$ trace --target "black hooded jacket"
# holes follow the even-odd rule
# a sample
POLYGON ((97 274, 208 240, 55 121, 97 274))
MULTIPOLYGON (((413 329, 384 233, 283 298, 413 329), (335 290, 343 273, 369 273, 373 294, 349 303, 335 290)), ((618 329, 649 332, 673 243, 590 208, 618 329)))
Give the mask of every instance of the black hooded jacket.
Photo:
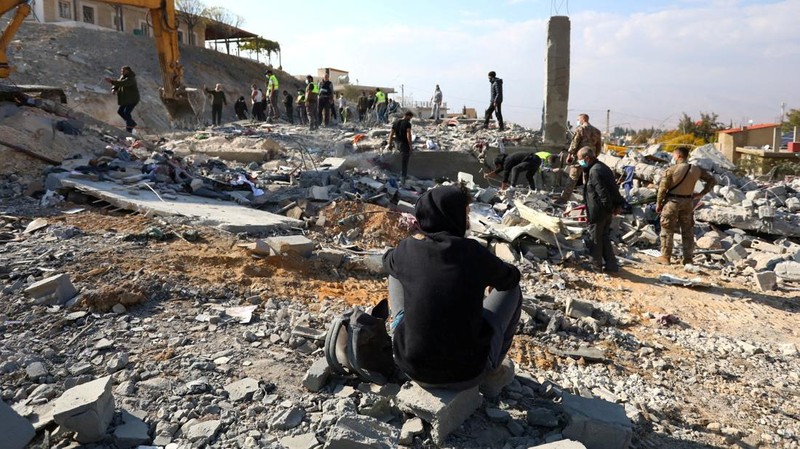
POLYGON ((492 331, 482 318, 484 291, 487 286, 503 291, 512 289, 519 284, 520 274, 516 267, 503 262, 474 240, 463 237, 467 229, 467 196, 456 186, 433 188, 421 196, 416 205, 416 217, 423 232, 405 239, 383 256, 383 263, 388 273, 399 280, 404 289, 404 318, 395 330, 393 340, 395 360, 400 368, 413 379, 432 384, 454 383, 474 379, 485 369, 492 331))
POLYGON ((494 78, 491 82, 490 94, 491 102, 494 103, 503 103, 503 80, 499 78, 494 78))

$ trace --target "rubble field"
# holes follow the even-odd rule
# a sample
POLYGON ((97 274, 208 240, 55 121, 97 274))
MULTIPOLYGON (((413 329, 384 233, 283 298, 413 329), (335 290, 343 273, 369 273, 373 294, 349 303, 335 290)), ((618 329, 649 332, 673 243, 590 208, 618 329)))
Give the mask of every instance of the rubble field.
MULTIPOLYGON (((83 86, 67 93, 90 120, 78 120, 53 105, 0 103, 0 131, 57 165, 17 150, 1 149, 10 162, 0 176, 0 448, 226 448, 318 449, 385 448, 606 449, 799 448, 800 262, 800 177, 752 178, 736 170, 710 145, 692 150, 691 161, 711 171, 719 184, 697 204, 696 252, 690 265, 657 265, 659 221, 653 206, 655 188, 669 158, 660 146, 600 157, 615 171, 634 175, 620 186, 630 205, 614 220, 612 238, 623 270, 618 275, 592 271, 588 262, 580 190, 567 205, 555 204, 565 176, 561 166, 545 168, 540 191, 521 186, 501 192, 480 177, 492 153, 539 150, 538 133, 511 123, 503 134, 461 117, 439 124, 413 119, 414 147, 406 183, 397 175, 398 153, 385 150, 390 126, 373 122, 336 124, 313 131, 281 121, 271 124, 242 121, 197 130, 123 135, 102 122, 107 116, 83 86), (385 250, 416 231, 414 203, 428 188, 462 182, 472 193, 469 236, 522 271, 523 311, 504 380, 457 392, 424 388, 398 374, 380 385, 333 373, 325 356, 327 330, 334 319, 355 306, 366 309, 388 296, 381 259, 385 250)), ((66 76, 77 76, 105 62, 62 49, 55 61, 66 76)), ((65 40, 92 37, 90 30, 43 28, 32 49, 63 36, 65 40)), ((31 58, 22 73, 37 79, 53 68, 31 58)), ((206 63, 211 54, 187 51, 186 67, 206 63)), ((121 46, 134 37, 111 32, 108 45, 121 46)), ((246 84, 233 70, 220 79, 246 84)))

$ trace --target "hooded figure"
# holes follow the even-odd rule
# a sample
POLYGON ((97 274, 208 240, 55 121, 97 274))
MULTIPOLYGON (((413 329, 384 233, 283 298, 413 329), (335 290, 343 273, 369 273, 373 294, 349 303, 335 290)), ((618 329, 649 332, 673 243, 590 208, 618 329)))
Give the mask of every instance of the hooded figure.
POLYGON ((478 385, 486 372, 490 372, 499 366, 510 346, 520 313, 521 297, 519 286, 520 273, 515 266, 503 262, 474 240, 463 237, 468 228, 468 207, 471 196, 457 185, 433 188, 421 196, 414 209, 421 232, 405 239, 384 255, 383 264, 389 275, 389 294, 393 317, 392 327, 394 331, 393 344, 395 359, 400 369, 417 382, 442 388, 462 389, 478 385), (488 298, 483 297, 487 285, 494 289, 488 298))

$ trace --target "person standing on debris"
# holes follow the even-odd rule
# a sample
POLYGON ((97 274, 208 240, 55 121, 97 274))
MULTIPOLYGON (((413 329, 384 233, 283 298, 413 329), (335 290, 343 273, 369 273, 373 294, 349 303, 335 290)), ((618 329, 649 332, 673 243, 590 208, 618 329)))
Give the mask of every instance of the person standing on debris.
POLYGON ((223 106, 227 106, 227 101, 221 84, 217 83, 213 91, 204 86, 204 90, 208 95, 212 97, 212 123, 215 127, 221 124, 221 119, 223 106))
POLYGON ((308 123, 306 113, 306 107, 305 92, 302 90, 298 90, 297 93, 296 103, 297 105, 297 113, 299 124, 303 125, 308 123))
POLYGON ((442 102, 443 98, 442 93, 438 84, 437 83, 435 90, 431 99, 432 109, 431 119, 434 119, 436 124, 440 123, 440 109, 442 102))
POLYGON ((521 314, 522 294, 519 286, 520 272, 515 266, 504 262, 474 240, 465 238, 469 225, 468 213, 471 196, 465 187, 452 185, 434 188, 424 193, 414 207, 420 231, 402 241, 383 255, 383 266, 389 275, 388 284, 392 321, 394 357, 399 368, 422 386, 460 390, 480 385, 484 394, 496 397, 503 385, 513 381, 513 362, 503 362, 511 344, 521 314), (487 286, 490 293, 484 297, 487 286))
POLYGON ((318 109, 319 107, 318 116, 318 121, 327 127, 329 124, 331 117, 331 111, 333 107, 333 85, 329 78, 329 74, 327 71, 319 85, 318 109))
POLYGON ((710 192, 716 184, 715 178, 705 170, 700 167, 688 163, 689 150, 685 147, 678 147, 673 152, 672 166, 666 170, 660 182, 657 197, 656 209, 661 215, 660 221, 661 225, 660 241, 661 245, 661 256, 656 260, 661 264, 670 264, 673 247, 673 233, 680 231, 683 249, 683 264, 692 264, 694 245, 694 205, 693 200, 698 199, 710 192), (694 193, 695 186, 699 180, 703 181, 704 187, 700 193, 694 193))
POLYGON ((388 123, 387 108, 387 100, 386 93, 382 92, 380 88, 376 88, 375 97, 376 119, 381 123, 388 123))
POLYGON ((292 124, 294 124, 294 116, 293 107, 294 99, 287 90, 283 90, 283 102, 287 117, 287 120, 292 124))
POLYGON ((347 101, 344 94, 340 94, 338 101, 338 106, 339 114, 342 123, 347 123, 348 118, 347 101))
POLYGON ((559 202, 566 203, 570 198, 575 187, 583 174, 583 170, 579 166, 573 165, 576 153, 582 148, 588 146, 593 150, 595 155, 601 154, 602 148, 602 142, 600 130, 590 124, 588 114, 583 113, 578 115, 578 126, 573 136, 565 163, 567 165, 571 165, 569 173, 569 178, 560 198, 559 202))
POLYGON ((120 77, 116 80, 107 77, 105 80, 112 85, 112 92, 117 93, 118 105, 118 115, 124 119, 126 124, 126 131, 130 134, 137 125, 132 116, 132 112, 140 100, 140 96, 135 74, 129 66, 122 66, 120 77))
POLYGON ((367 111, 369 108, 369 100, 367 96, 365 91, 362 91, 357 104, 358 113, 359 117, 358 118, 359 122, 363 122, 366 117, 367 111))
POLYGON ((494 159, 495 170, 484 175, 486 179, 497 176, 502 172, 503 174, 501 190, 505 190, 510 186, 516 186, 519 180, 520 175, 524 173, 531 189, 536 191, 536 186, 534 180, 534 176, 538 171, 542 164, 541 158, 537 154, 526 152, 518 152, 510 155, 504 154, 499 155, 494 159))
POLYGON ((244 96, 240 96, 237 100, 234 105, 234 110, 238 120, 243 120, 247 119, 247 107, 246 102, 244 96))
POLYGON ((389 145, 390 149, 395 143, 402 158, 401 179, 401 183, 405 184, 407 177, 407 172, 410 155, 412 150, 411 145, 412 140, 411 125, 412 112, 407 111, 402 118, 395 121, 389 136, 389 145))
POLYGON ((278 108, 278 103, 277 94, 278 96, 279 83, 278 79, 274 74, 272 70, 269 68, 266 72, 266 98, 269 104, 269 111, 266 119, 271 123, 274 119, 278 119, 280 116, 278 108))
POLYGON ((609 167, 597 159, 593 148, 585 146, 578 151, 576 156, 580 167, 586 172, 586 181, 583 187, 583 192, 591 241, 590 247, 594 270, 614 273, 619 271, 619 266, 610 241, 610 232, 613 215, 620 212, 624 201, 619 192, 614 175, 609 167))
POLYGON ((493 71, 488 72, 488 78, 491 85, 490 92, 490 104, 485 113, 485 118, 483 128, 487 130, 492 113, 494 113, 498 122, 498 130, 502 131, 505 129, 503 120, 501 107, 503 99, 503 80, 496 77, 496 73, 493 71))
POLYGON ((252 119, 259 121, 265 121, 266 119, 264 114, 263 105, 263 93, 260 88, 258 88, 256 84, 253 83, 251 92, 252 112, 252 119))
POLYGON ((308 119, 309 127, 312 131, 318 129, 318 101, 319 87, 315 84, 311 75, 307 75, 306 80, 306 89, 305 93, 306 103, 306 108, 308 119))

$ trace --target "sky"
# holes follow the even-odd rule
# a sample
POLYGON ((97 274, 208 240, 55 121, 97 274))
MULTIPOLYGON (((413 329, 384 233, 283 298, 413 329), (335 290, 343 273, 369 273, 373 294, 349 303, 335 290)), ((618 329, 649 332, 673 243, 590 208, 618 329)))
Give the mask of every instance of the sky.
POLYGON ((350 82, 391 87, 404 92, 405 100, 428 101, 438 83, 449 108, 475 107, 480 118, 489 103, 488 71, 493 70, 504 80, 504 119, 535 129, 540 128, 544 89, 544 66, 547 20, 557 14, 571 17, 571 57, 569 119, 573 124, 578 113, 589 113, 592 123, 605 131, 605 126, 674 128, 684 113, 697 120, 701 113, 716 113, 724 124, 773 123, 780 119, 781 107, 800 109, 800 0, 416 0, 371 2, 351 0, 325 1, 203 0, 207 6, 221 6, 245 18, 241 28, 281 44, 283 69, 294 75, 315 74, 320 66, 350 71, 350 82))

